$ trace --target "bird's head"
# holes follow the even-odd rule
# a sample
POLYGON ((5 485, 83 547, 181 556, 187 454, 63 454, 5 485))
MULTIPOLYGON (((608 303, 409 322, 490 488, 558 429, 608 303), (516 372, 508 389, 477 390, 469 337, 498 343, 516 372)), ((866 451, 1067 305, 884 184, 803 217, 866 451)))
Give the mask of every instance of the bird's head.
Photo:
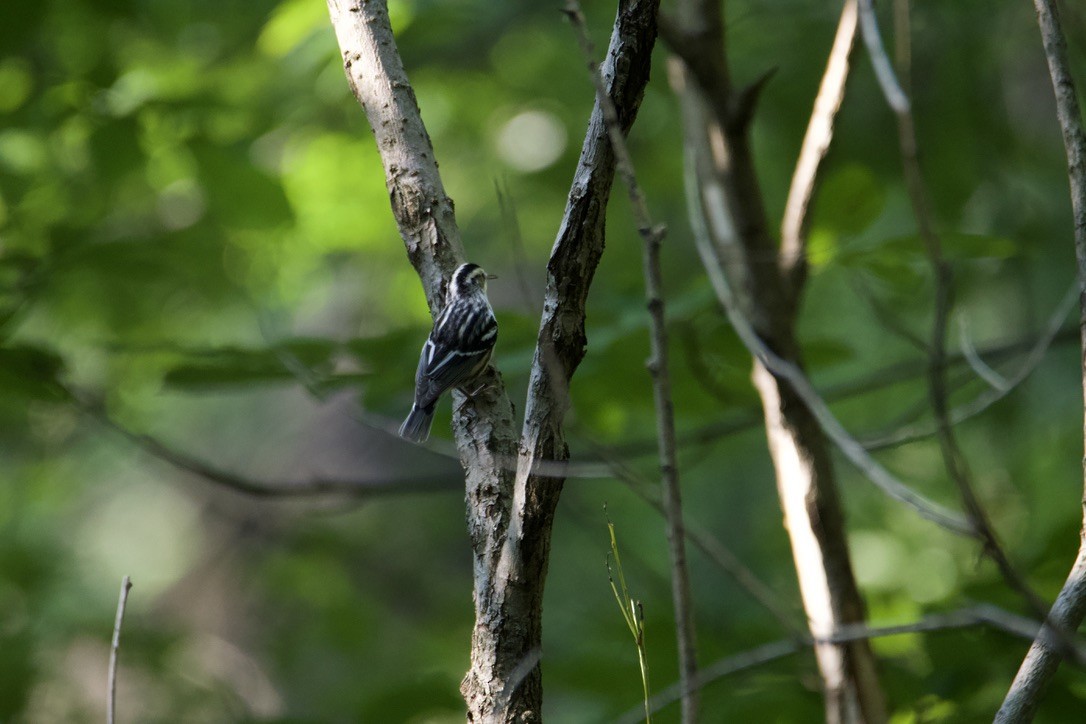
POLYGON ((485 294, 487 289, 487 279, 497 278, 492 275, 488 275, 482 267, 473 263, 464 263, 454 271, 449 286, 449 298, 469 295, 473 293, 481 292, 485 294))

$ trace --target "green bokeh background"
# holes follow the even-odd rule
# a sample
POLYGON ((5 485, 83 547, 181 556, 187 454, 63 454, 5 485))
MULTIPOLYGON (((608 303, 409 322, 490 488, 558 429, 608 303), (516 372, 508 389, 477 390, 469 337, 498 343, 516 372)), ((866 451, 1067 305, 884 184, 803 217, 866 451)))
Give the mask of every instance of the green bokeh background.
MULTIPOLYGON (((362 112, 350 95, 322 1, 11 0, 0 23, 0 722, 99 722, 105 707, 109 638, 121 575, 133 576, 119 687, 123 722, 450 722, 464 719, 457 686, 467 666, 472 623, 471 570, 458 463, 449 456, 448 401, 438 414, 433 449, 420 452, 389 435, 410 404, 412 372, 430 316, 390 214, 379 158, 362 112), (239 494, 163 461, 106 420, 229 474, 276 484, 331 476, 371 486, 372 496, 272 500, 239 494)), ((1029 2, 914 3, 912 86, 924 172, 957 279, 951 347, 968 340, 1003 376, 1013 376, 1025 356, 992 349, 1037 337, 1075 277, 1065 163, 1038 32, 1029 2)), ((502 277, 490 290, 503 332, 496 357, 518 409, 522 408, 545 270, 593 97, 573 35, 554 3, 391 1, 391 17, 471 258, 502 277), (498 210, 496 183, 515 203, 524 242, 519 250, 498 210)), ((902 184, 894 121, 860 52, 813 213, 811 278, 800 326, 812 378, 860 438, 928 422, 923 357, 901 330, 928 337, 932 285, 902 184)), ((661 48, 630 145, 654 216, 669 225, 664 258, 685 504, 690 521, 732 549, 803 622, 746 355, 715 304, 691 243, 683 203, 679 119, 661 48)), ((569 480, 558 510, 545 609, 545 713, 552 722, 606 722, 639 705, 638 660, 607 582, 607 518, 614 521, 632 594, 645 604, 650 679, 658 690, 676 675, 663 521, 620 481, 586 477, 569 480)), ((1057 592, 1078 544, 1083 450, 1079 354, 1074 331, 1059 336, 1037 371, 996 405, 959 428, 980 492, 1016 564, 1046 599, 1057 592)), ((574 381, 569 430, 575 459, 591 462, 601 446, 617 448, 646 477, 656 474, 639 243, 623 192, 610 205, 607 247, 588 302, 588 354, 574 381)), ((1026 612, 977 550, 888 501, 843 461, 838 462, 855 563, 873 622, 890 625, 984 601, 1026 612)), ((775 66, 754 125, 754 149, 771 219, 778 219, 838 12, 836 3, 781 0, 726 5, 734 76, 749 80, 775 66)), ((896 722, 990 720, 1027 646, 1004 632, 979 628, 877 640, 883 684, 896 722)), ((714 682, 704 690, 705 721, 816 721, 822 712, 813 657, 806 652, 714 682)), ((703 664, 785 636, 778 622, 707 558, 690 555, 703 664)), ((886 465, 933 499, 957 504, 933 442, 927 439, 878 454, 886 465)), ((1064 669, 1047 695, 1039 721, 1074 721, 1086 707, 1086 676, 1064 669)), ((1071 2, 1062 6, 1076 80, 1086 85, 1086 13, 1071 2)), ((954 367, 954 405, 974 399, 986 386, 971 368, 954 367)), ((608 38, 613 5, 584 3, 598 47, 608 38)), ((674 705, 658 721, 678 721, 674 705)))

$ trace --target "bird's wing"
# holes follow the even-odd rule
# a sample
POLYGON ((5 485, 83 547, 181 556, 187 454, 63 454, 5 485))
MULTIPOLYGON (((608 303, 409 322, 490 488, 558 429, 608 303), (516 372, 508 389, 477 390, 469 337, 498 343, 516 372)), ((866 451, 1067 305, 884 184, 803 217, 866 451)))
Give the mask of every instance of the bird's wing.
POLYGON ((488 361, 497 336, 497 325, 492 313, 488 307, 482 305, 466 314, 463 323, 454 328, 445 323, 445 312, 440 316, 434 330, 423 347, 416 377, 416 404, 426 408, 434 403, 442 393, 470 379, 482 371, 488 361))

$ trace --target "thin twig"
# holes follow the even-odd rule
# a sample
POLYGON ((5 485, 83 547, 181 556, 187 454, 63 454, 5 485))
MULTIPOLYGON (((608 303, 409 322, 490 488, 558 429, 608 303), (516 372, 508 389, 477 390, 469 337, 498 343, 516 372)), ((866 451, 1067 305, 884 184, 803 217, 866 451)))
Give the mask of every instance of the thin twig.
POLYGON ((843 100, 850 67, 849 58, 852 52, 857 25, 857 0, 846 0, 804 138, 790 186, 782 219, 780 257, 783 272, 787 277, 800 273, 806 264, 806 238, 810 219, 809 206, 814 195, 819 168, 829 149, 834 133, 834 120, 843 100))
MULTIPOLYGON (((868 393, 882 390, 926 374, 927 364, 920 368, 911 360, 891 364, 857 379, 853 379, 825 387, 821 394, 828 403, 860 397, 868 393)), ((757 409, 745 407, 736 411, 729 419, 716 421, 679 434, 677 439, 681 450, 691 446, 711 444, 727 436, 753 429, 764 421, 757 409)), ((1039 347, 1042 360, 1048 347, 1078 339, 1077 327, 1061 326, 1058 321, 1052 337, 1021 339, 995 344, 977 351, 987 359, 1004 359, 1026 351, 1032 357, 1039 347)), ((887 447, 891 447, 933 435, 935 431, 917 427, 903 430, 900 440, 897 434, 860 439, 869 452, 887 447)), ((654 453, 656 440, 644 438, 627 441, 613 448, 616 454, 636 456, 646 454, 650 447, 654 453)), ((995 402, 982 395, 975 400, 952 411, 952 418, 956 423, 981 412, 995 402), (975 408, 981 403, 986 403, 979 409, 975 408)), ((572 475, 583 477, 607 477, 590 464, 582 463, 574 466, 572 475)), ((947 355, 948 368, 962 365, 965 361, 962 354, 947 355)))
MULTIPOLYGON (((773 374, 786 380, 815 417, 824 432, 853 464, 884 493, 914 509, 921 516, 958 535, 976 536, 971 522, 935 503, 910 488, 876 461, 855 438, 850 435, 836 418, 800 368, 771 351, 757 334, 743 313, 722 271, 708 230, 702 220, 722 215, 722 209, 705 216, 700 207, 702 203, 721 204, 720 191, 710 182, 700 185, 704 192, 687 194, 690 203, 699 206, 690 213, 696 245, 719 302, 740 339, 750 352, 773 374)), ((688 174, 693 174, 694 161, 689 158, 686 167, 688 174)), ((700 188, 696 180, 688 179, 688 188, 700 188)))
POLYGON ((873 0, 859 0, 860 24, 864 41, 869 53, 879 84, 888 103, 895 113, 908 113, 910 109, 910 100, 898 82, 892 65, 883 47, 873 6, 873 0))
MULTIPOLYGON (((1008 379, 1005 389, 990 388, 972 400, 949 411, 951 425, 956 425, 981 413, 1006 396, 1025 381, 1046 357, 1048 350, 1064 329, 1063 323, 1078 299, 1079 284, 1075 282, 1069 288, 1050 316, 1044 331, 1033 344, 1018 370, 1008 379)), ((905 428, 889 435, 864 440, 864 446, 869 452, 897 446, 929 437, 937 433, 936 428, 926 426, 905 428)), ((943 359, 949 368, 950 357, 943 359)), ((958 359, 965 359, 964 354, 958 359)))
MULTIPOLYGON (((1080 293, 1086 289, 1086 138, 1079 104, 1067 54, 1066 42, 1061 28, 1058 8, 1054 0, 1034 0, 1045 54, 1055 95, 1057 116, 1061 128, 1067 161, 1072 206, 1075 250, 1080 293)), ((1055 674, 1060 662, 1059 652, 1039 637, 1030 648, 996 717, 996 722, 1022 722, 1031 720, 1038 707, 1045 687, 1055 674)), ((1076 631, 1086 614, 1086 490, 1084 490, 1084 518, 1078 554, 1065 582, 1049 614, 1049 620, 1063 631, 1076 631)), ((1086 353, 1086 325, 1081 328, 1083 349, 1086 353)), ((1086 392, 1086 356, 1084 356, 1082 373, 1086 392)), ((1086 319, 1086 297, 1082 297, 1083 314, 1086 319)))
MULTIPOLYGON (((931 212, 926 186, 920 166, 915 124, 907 94, 898 83, 878 30, 871 0, 860 0, 861 23, 865 42, 888 104, 897 116, 899 145, 907 191, 918 228, 925 246, 935 285, 935 299, 929 355, 929 396, 935 421, 940 450, 947 473, 958 489, 964 510, 983 547, 983 551, 995 564, 1006 583, 1021 596, 1039 619, 1046 620, 1047 606, 1014 565, 1001 543, 976 490, 968 462, 957 441, 950 417, 945 363, 947 327, 953 303, 953 271, 943 252, 942 241, 931 212)), ((898 43, 909 43, 909 37, 897 37, 898 43)), ((1056 628, 1062 638, 1069 638, 1068 634, 1056 628)), ((1068 640, 1065 653, 1073 654, 1068 640)))
POLYGON ((224 470, 172 447, 152 436, 135 432, 113 419, 100 403, 90 400, 84 393, 72 393, 80 410, 99 424, 117 434, 145 452, 177 469, 197 476, 222 487, 235 492, 260 498, 277 498, 288 499, 323 496, 338 496, 360 498, 390 494, 435 490, 459 490, 458 479, 429 475, 410 478, 387 478, 368 481, 331 478, 314 478, 287 482, 258 481, 239 474, 224 470))
MULTIPOLYGON (((795 613, 786 609, 778 600, 780 596, 765 583, 729 548, 711 533, 691 523, 685 521, 684 530, 689 541, 696 547, 713 563, 732 578, 750 597, 774 617, 784 630, 795 636, 804 636, 803 629, 797 625, 795 613)), ((652 495, 650 491, 656 488, 654 484, 631 467, 611 450, 591 440, 591 436, 583 433, 582 438, 589 442, 597 455, 607 461, 612 476, 625 484, 630 491, 660 514, 664 514, 663 504, 657 496, 652 495)))
POLYGON ((959 343, 963 353, 971 369, 992 388, 1006 393, 1010 386, 1008 380, 998 373, 981 358, 977 352, 968 328, 967 318, 962 315, 959 319, 959 343))
MULTIPOLYGON (((1021 617, 989 604, 981 604, 946 613, 930 615, 912 623, 883 626, 869 626, 862 623, 842 625, 834 634, 818 641, 824 643, 841 643, 860 640, 929 633, 983 626, 1028 640, 1033 639, 1041 628, 1035 621, 1021 617)), ((761 645, 741 653, 722 658, 704 667, 699 674, 697 686, 704 687, 725 677, 769 663, 799 652, 817 641, 811 636, 800 640, 784 639, 761 645)), ((677 700, 682 692, 680 684, 673 684, 655 694, 650 701, 652 713, 656 713, 677 700)), ((616 720, 617 724, 632 724, 640 719, 641 708, 631 708, 616 720)), ((1081 650, 1082 644, 1075 644, 1081 650)))
POLYGON ((128 595, 132 585, 130 577, 126 575, 122 580, 112 637, 108 676, 108 682, 109 692, 107 704, 107 724, 115 724, 116 703, 117 667, 120 642, 120 635, 127 603, 128 595))
MULTIPOLYGON (((653 384, 664 509, 671 562, 672 593, 675 615, 681 681, 690 682, 697 677, 696 639, 686 554, 675 438, 674 413, 668 364, 668 345, 659 250, 666 228, 653 224, 645 197, 638 183, 632 159, 619 123, 618 115, 594 58, 594 49, 586 29, 582 10, 577 0, 568 0, 565 11, 575 29, 602 110, 618 171, 628 191, 634 218, 643 243, 643 263, 650 332, 651 356, 648 365, 653 384)), ((682 703, 683 722, 696 722, 698 715, 698 695, 691 688, 682 703)))

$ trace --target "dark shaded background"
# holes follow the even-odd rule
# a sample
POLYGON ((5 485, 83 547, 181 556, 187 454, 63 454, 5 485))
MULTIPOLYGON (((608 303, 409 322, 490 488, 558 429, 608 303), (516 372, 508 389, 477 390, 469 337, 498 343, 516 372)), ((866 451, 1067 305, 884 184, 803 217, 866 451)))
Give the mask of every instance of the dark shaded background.
MULTIPOLYGON (((461 722, 458 683, 468 664, 473 605, 459 466, 450 452, 447 401, 427 452, 390 435, 410 405, 412 373, 430 318, 390 216, 379 160, 363 115, 348 91, 323 3, 182 0, 7 2, 0 25, 0 722, 100 721, 105 705, 109 638, 121 575, 134 578, 123 643, 119 706, 124 722, 461 722), (267 497, 234 492, 226 483, 287 486, 321 478, 351 482, 348 494, 267 497)), ((953 328, 1008 378, 1024 362, 1024 344, 1038 336, 1075 275, 1065 164, 1040 42, 1029 2, 915 3, 912 82, 924 170, 958 279, 953 328)), ((496 359, 517 402, 523 400, 546 264, 593 96, 573 35, 553 2, 390 2, 393 23, 472 258, 502 277, 490 287, 502 330, 496 359), (501 221, 494 182, 504 183, 518 210, 523 248, 501 221)), ((928 423, 923 356, 902 331, 928 336, 932 288, 900 177, 895 127, 864 56, 859 53, 811 227, 812 276, 801 329, 812 377, 858 437, 928 423)), ((661 54, 630 144, 654 215, 671 227, 664 252, 683 481, 689 520, 734 550, 803 623, 747 359, 714 302, 686 230, 678 115, 661 54)), ((606 721, 639 704, 637 657, 607 582, 607 515, 614 521, 632 594, 644 602, 652 688, 676 679, 663 521, 622 483, 604 476, 570 480, 557 515, 545 618, 546 714, 555 721, 606 721)), ((1045 598, 1055 595, 1076 549, 1081 497, 1082 399, 1075 333, 1062 335, 1029 380, 960 430, 984 500, 1012 556, 1045 598)), ((639 245, 624 194, 614 194, 608 244, 589 302, 589 353, 574 382, 570 440, 581 463, 616 454, 652 479, 655 461, 639 245)), ((888 501, 841 461, 856 568, 874 623, 899 623, 983 601, 1025 611, 977 550, 888 501)), ((771 217, 777 219, 837 18, 833 2, 728 2, 729 40, 739 80, 776 68, 755 121, 755 149, 771 217)), ((991 628, 881 639, 875 645, 895 722, 990 719, 1028 644, 991 628)), ((807 652, 714 683, 704 692, 705 721, 810 721, 822 716, 814 661, 807 652)), ((785 636, 785 630, 732 579, 695 551, 691 563, 703 663, 785 636)), ((932 498, 957 503, 932 440, 880 452, 883 462, 932 498)), ((1067 722, 1083 712, 1086 676, 1062 671, 1039 720, 1067 722)), ((1080 87, 1086 83, 1086 14, 1072 2, 1061 8, 1080 87)), ((986 384, 963 363, 954 368, 955 405, 974 399, 986 384)), ((586 2, 593 34, 602 48, 615 10, 608 2, 586 2)))

